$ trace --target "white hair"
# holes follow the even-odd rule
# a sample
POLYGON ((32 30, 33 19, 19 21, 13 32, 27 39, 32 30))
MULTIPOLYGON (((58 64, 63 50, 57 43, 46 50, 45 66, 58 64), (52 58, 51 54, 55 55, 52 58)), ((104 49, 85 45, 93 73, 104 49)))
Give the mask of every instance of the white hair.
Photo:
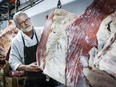
POLYGON ((13 17, 14 22, 16 26, 18 26, 17 19, 19 16, 24 15, 28 15, 24 12, 22 11, 18 11, 20 12, 15 13, 13 17))

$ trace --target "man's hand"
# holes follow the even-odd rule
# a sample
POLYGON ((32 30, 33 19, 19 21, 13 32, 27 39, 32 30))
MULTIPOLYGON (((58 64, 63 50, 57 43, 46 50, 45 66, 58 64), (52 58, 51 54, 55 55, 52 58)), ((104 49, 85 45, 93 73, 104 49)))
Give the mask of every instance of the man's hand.
POLYGON ((25 70, 28 71, 33 72, 37 72, 41 71, 41 70, 37 64, 37 62, 34 62, 28 65, 25 65, 25 70))

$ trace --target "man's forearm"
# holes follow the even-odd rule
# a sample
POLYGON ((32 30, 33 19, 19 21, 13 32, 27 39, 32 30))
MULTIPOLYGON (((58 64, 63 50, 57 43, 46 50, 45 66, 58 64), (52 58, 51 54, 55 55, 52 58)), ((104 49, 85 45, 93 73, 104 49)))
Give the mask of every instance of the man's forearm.
POLYGON ((21 64, 21 65, 18 66, 17 70, 22 71, 26 71, 26 65, 21 64))

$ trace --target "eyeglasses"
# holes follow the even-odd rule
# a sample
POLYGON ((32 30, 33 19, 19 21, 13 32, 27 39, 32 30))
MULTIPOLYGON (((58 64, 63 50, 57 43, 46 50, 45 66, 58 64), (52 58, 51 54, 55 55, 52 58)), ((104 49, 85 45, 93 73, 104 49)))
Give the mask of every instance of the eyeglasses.
POLYGON ((21 26, 25 24, 26 22, 30 21, 30 18, 27 18, 27 20, 26 18, 24 22, 23 20, 20 24, 19 22, 19 26, 21 26))

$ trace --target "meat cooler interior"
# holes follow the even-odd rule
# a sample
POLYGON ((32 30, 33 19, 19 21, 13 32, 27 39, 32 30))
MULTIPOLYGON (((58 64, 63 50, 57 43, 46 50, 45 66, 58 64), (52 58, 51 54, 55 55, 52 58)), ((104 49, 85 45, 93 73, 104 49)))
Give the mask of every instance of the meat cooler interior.
POLYGON ((24 87, 25 75, 20 71, 16 70, 12 70, 9 64, 9 57, 11 44, 13 39, 17 34, 20 31, 15 25, 12 18, 15 12, 22 11, 28 14, 31 19, 33 26, 40 27, 44 27, 44 29, 39 42, 36 53, 36 60, 38 65, 43 71, 43 73, 50 77, 59 82, 60 85, 55 87, 116 87, 116 51, 115 47, 116 33, 115 31, 116 27, 116 0, 27 0, 23 1, 19 0, 0 0, 0 87, 24 87))

